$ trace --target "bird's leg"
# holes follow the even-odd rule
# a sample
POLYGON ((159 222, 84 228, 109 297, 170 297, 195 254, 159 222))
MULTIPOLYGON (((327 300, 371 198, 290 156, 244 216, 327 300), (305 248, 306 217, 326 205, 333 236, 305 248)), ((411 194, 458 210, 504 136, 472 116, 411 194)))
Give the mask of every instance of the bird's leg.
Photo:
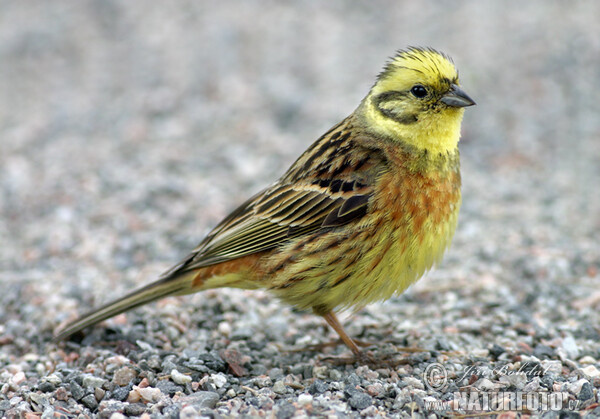
POLYGON ((372 353, 361 352, 354 340, 349 337, 345 331, 334 313, 332 311, 321 315, 327 322, 338 334, 344 343, 350 348, 354 355, 350 357, 338 357, 334 356, 321 358, 325 360, 331 361, 338 365, 346 365, 358 362, 365 365, 369 365, 374 368, 394 366, 407 363, 406 359, 402 358, 398 359, 387 359, 375 357, 372 353))
POLYGON ((351 339, 345 331, 343 327, 340 323, 333 311, 331 311, 321 316, 327 321, 327 322, 337 333, 344 343, 349 347, 356 357, 361 358, 362 354, 355 342, 351 339))

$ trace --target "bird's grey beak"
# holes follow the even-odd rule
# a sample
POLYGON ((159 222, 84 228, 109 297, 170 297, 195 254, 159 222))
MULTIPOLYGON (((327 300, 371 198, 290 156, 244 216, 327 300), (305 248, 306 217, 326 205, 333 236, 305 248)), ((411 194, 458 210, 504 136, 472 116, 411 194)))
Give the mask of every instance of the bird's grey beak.
POLYGON ((476 104, 474 100, 469 97, 466 92, 459 88, 456 84, 452 84, 450 89, 440 100, 447 105, 453 107, 466 107, 471 106, 476 104))

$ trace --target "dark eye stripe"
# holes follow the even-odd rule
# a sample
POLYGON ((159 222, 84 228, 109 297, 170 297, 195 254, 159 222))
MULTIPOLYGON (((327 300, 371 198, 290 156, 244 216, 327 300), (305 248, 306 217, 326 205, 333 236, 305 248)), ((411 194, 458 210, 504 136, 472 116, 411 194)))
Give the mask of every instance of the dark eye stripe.
POLYGON ((383 102, 389 101, 392 100, 399 100, 408 96, 409 92, 405 91, 389 91, 382 93, 373 98, 374 104, 378 107, 383 102))
POLYGON ((408 91, 388 91, 378 95, 373 98, 373 103, 377 109, 381 114, 402 124, 411 124, 417 122, 418 120, 417 114, 408 114, 400 115, 388 109, 381 107, 381 104, 391 100, 399 100, 407 97, 411 93, 408 91))

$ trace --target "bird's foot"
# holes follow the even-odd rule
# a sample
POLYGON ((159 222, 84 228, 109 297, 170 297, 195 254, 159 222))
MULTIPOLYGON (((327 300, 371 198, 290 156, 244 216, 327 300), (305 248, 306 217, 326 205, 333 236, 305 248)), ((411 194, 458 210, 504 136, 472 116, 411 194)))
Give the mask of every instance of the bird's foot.
POLYGON ((318 358, 321 361, 335 365, 349 365, 356 364, 368 366, 373 369, 395 367, 404 364, 408 364, 410 360, 398 353, 376 353, 372 351, 361 351, 357 353, 350 353, 339 355, 324 355, 318 358))

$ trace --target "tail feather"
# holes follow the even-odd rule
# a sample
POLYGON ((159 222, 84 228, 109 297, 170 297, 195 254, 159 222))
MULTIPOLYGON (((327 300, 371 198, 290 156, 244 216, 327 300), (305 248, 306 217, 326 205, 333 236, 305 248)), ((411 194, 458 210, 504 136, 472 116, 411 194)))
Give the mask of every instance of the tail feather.
POLYGON ((193 271, 173 277, 163 278, 131 293, 115 301, 109 303, 82 316, 76 320, 56 332, 53 341, 59 341, 65 339, 85 328, 124 312, 167 296, 186 294, 194 291, 194 283, 197 273, 193 271))

